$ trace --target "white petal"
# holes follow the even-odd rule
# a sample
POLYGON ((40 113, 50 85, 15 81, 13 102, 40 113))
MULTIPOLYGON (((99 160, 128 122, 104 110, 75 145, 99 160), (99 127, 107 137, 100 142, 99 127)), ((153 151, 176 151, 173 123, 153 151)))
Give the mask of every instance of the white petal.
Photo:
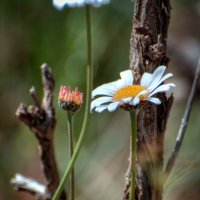
POLYGON ((64 1, 66 0, 53 0, 53 5, 59 10, 60 10, 64 7, 66 2, 64 1))
POLYGON ((108 111, 111 112, 115 111, 119 104, 118 102, 114 102, 109 105, 108 106, 108 111))
POLYGON ((89 1, 87 2, 95 7, 100 7, 102 5, 110 3, 110 0, 89 0, 91 1, 87 0, 89 1))
POLYGON ((148 89, 150 90, 153 86, 153 85, 159 81, 160 81, 160 80, 162 77, 166 69, 166 67, 164 66, 159 66, 154 72, 152 75, 152 80, 150 84, 149 82, 149 86, 148 89))
POLYGON ((161 102, 158 98, 151 97, 147 99, 149 101, 153 103, 158 105, 162 103, 161 102))
POLYGON ((142 91, 135 96, 136 97, 140 97, 142 95, 148 94, 148 91, 146 90, 144 90, 142 91))
POLYGON ((148 94, 148 91, 146 90, 144 90, 142 91, 135 96, 133 100, 133 102, 132 100, 130 104, 134 106, 138 105, 140 103, 140 99, 139 96, 146 94, 148 94))
POLYGON ((121 78, 126 85, 127 86, 132 85, 134 80, 133 75, 131 70, 126 70, 122 72, 121 71, 120 76, 121 78))
POLYGON ((172 95, 173 91, 173 88, 175 87, 171 87, 168 91, 165 92, 165 96, 166 94, 167 99, 172 95))
POLYGON ((175 87, 175 84, 171 83, 167 84, 165 84, 160 86, 153 91, 149 96, 150 97, 156 94, 156 93, 165 92, 171 89, 171 87, 175 87))
POLYGON ((116 90, 120 90, 122 88, 127 86, 127 84, 121 79, 118 80, 114 82, 116 83, 111 84, 114 85, 116 88, 116 90))
POLYGON ((144 90, 142 91, 135 96, 138 97, 142 95, 148 94, 148 90, 144 90))
POLYGON ((116 87, 117 86, 119 81, 121 81, 121 79, 116 80, 118 81, 114 81, 107 84, 110 84, 116 87))
POLYGON ((108 102, 112 102, 112 97, 108 97, 104 96, 105 97, 100 97, 96 99, 91 102, 90 110, 92 111, 94 107, 96 107, 100 106, 100 105, 108 102))
POLYGON ((100 113, 107 109, 108 107, 108 105, 102 105, 100 106, 96 108, 95 107, 95 111, 100 113))
POLYGON ((142 76, 141 82, 141 86, 146 87, 148 87, 152 80, 153 76, 151 73, 149 73, 145 72, 142 76))
POLYGON ((134 97, 130 97, 122 99, 123 103, 129 103, 133 98, 134 97))
POLYGON ((140 103, 140 98, 136 96, 137 97, 133 97, 135 98, 130 102, 130 105, 136 106, 137 105, 140 103))
POLYGON ((160 79, 160 81, 155 82, 154 81, 148 89, 150 92, 156 88, 157 87, 163 82, 167 79, 173 76, 173 74, 171 73, 169 73, 167 74, 160 79))
POLYGON ((164 73, 166 69, 166 66, 162 66, 164 65, 160 66, 153 72, 153 76, 155 77, 160 74, 161 78, 164 73))
POLYGON ((102 95, 113 96, 117 90, 115 86, 111 83, 107 83, 109 84, 104 84, 98 87, 92 91, 92 98, 93 98, 98 95, 102 95))
POLYGON ((70 7, 81 7, 89 4, 90 5, 94 6, 95 7, 99 7, 104 4, 107 4, 111 1, 109 0, 53 0, 53 4, 56 8, 61 9, 65 6, 70 7))

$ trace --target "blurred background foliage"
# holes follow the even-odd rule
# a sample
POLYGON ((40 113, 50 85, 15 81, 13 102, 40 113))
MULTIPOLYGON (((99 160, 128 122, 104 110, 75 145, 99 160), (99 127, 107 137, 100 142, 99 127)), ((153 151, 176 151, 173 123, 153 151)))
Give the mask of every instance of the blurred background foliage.
MULTIPOLYGON (((81 91, 85 91, 86 40, 84 8, 72 9, 67 8, 60 12, 53 7, 51 1, 23 0, 2 0, 0 4, 0 98, 1 105, 0 120, 0 200, 22 199, 30 200, 34 198, 27 194, 15 192, 9 182, 13 175, 18 172, 43 182, 44 178, 41 172, 36 141, 30 130, 18 121, 15 115, 16 108, 21 101, 28 105, 32 103, 28 91, 31 86, 35 85, 40 96, 42 95, 40 68, 42 63, 47 62, 51 68, 56 79, 55 98, 55 103, 57 118, 57 126, 55 136, 56 153, 60 172, 63 173, 68 157, 67 153, 66 114, 57 107, 57 95, 61 84, 65 85, 78 86, 81 91)), ((76 166, 77 188, 76 187, 78 199, 87 200, 101 200, 107 199, 112 200, 120 199, 122 195, 124 182, 124 176, 128 162, 129 119, 126 112, 119 110, 113 113, 92 114, 86 140, 76 166)), ((171 71, 176 75, 173 80, 177 85, 175 92, 175 101, 169 118, 165 144, 165 160, 167 159, 175 142, 176 135, 184 109, 197 63, 200 50, 200 30, 199 26, 200 14, 200 2, 196 0, 189 1, 185 0, 172 1, 172 14, 169 33, 168 48, 171 61, 169 66, 171 71)), ((129 43, 132 24, 133 5, 131 1, 112 0, 111 4, 97 9, 93 9, 94 64, 94 86, 117 79, 120 71, 129 68, 129 43)), ((199 199, 200 193, 200 166, 199 143, 200 139, 199 130, 200 105, 198 92, 192 113, 186 137, 175 169, 165 187, 164 200, 190 199, 195 200, 199 199)), ((80 128, 84 108, 76 116, 75 127, 77 139, 80 128)))

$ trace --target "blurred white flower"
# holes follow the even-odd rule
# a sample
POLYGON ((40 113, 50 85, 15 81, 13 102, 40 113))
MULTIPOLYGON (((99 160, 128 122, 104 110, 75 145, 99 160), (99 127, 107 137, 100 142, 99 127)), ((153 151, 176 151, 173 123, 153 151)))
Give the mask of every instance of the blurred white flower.
POLYGON ((111 1, 109 0, 53 0, 53 4, 56 8, 60 10, 64 8, 65 6, 68 7, 81 7, 87 5, 91 5, 95 7, 100 7, 102 5, 107 4, 111 1))
POLYGON ((93 110, 94 108, 96 112, 101 112, 107 109, 110 112, 115 111, 119 106, 125 109, 130 111, 136 108, 140 105, 148 101, 155 104, 162 104, 159 98, 153 96, 158 93, 169 92, 176 84, 170 83, 161 85, 165 80, 173 76, 172 72, 164 75, 166 68, 165 66, 159 66, 154 72, 153 74, 145 72, 142 77, 140 84, 133 84, 134 80, 133 74, 131 70, 127 70, 120 73, 121 79, 110 83, 104 84, 98 87, 92 91, 92 97, 101 96, 93 100, 92 100, 90 109, 93 110))

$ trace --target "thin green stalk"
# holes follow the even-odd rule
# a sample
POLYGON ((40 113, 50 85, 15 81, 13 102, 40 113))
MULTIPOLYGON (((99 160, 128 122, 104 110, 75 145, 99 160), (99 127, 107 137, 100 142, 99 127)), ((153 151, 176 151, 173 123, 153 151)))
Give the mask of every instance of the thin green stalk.
POLYGON ((66 181, 67 180, 72 169, 78 156, 85 136, 87 125, 89 114, 91 97, 92 87, 93 75, 92 77, 93 71, 92 51, 92 38, 91 19, 91 8, 88 4, 86 7, 86 19, 87 39, 87 82, 86 99, 86 103, 84 117, 82 126, 79 138, 78 139, 73 155, 69 162, 62 178, 58 186, 57 190, 56 190, 52 199, 53 200, 58 200, 63 189, 66 181))
MULTIPOLYGON (((85 7, 86 11, 86 22, 87 38, 87 70, 87 75, 88 73, 87 80, 87 92, 90 92, 88 93, 87 94, 87 98, 89 102, 88 103, 90 102, 91 98, 91 94, 93 86, 93 58, 92 41, 92 22, 91 11, 91 7, 90 5, 86 5, 85 7)), ((89 108, 89 105, 88 106, 89 108)))
MULTIPOLYGON (((68 119, 67 120, 68 126, 69 144, 69 151, 70 159, 72 158, 73 154, 73 114, 69 112, 67 112, 68 119)), ((71 171, 70 178, 70 200, 74 200, 75 190, 75 179, 74 166, 71 171)))
POLYGON ((135 200, 135 183, 136 167, 136 156, 137 144, 136 139, 137 141, 137 124, 136 113, 134 112, 130 112, 131 128, 131 181, 130 196, 129 200, 135 200))

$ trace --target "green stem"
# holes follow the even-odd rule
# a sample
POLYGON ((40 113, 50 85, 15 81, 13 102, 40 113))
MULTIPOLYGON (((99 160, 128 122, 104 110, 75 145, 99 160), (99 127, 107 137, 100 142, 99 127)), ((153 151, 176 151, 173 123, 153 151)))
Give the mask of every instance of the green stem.
MULTIPOLYGON (((69 143, 69 151, 70 159, 72 158, 73 154, 73 114, 69 112, 67 112, 68 120, 67 118, 68 127, 69 143)), ((74 166, 71 171, 70 178, 70 200, 74 200, 75 188, 75 179, 74 166)))
POLYGON ((92 20, 91 13, 91 7, 90 5, 86 5, 85 7, 86 11, 86 21, 87 39, 87 71, 87 97, 86 102, 88 99, 88 108, 91 98, 91 94, 93 86, 93 56, 92 51, 93 53, 92 46, 92 25, 91 18, 92 20))
POLYGON ((78 139, 73 155, 69 162, 62 178, 59 184, 57 189, 54 194, 52 200, 58 200, 63 189, 66 181, 68 178, 71 171, 72 170, 76 160, 77 159, 85 136, 88 119, 89 115, 90 105, 91 98, 92 86, 93 76, 92 78, 93 71, 92 52, 92 39, 91 20, 91 9, 89 5, 87 5, 86 8, 86 18, 87 38, 87 60, 88 58, 87 65, 87 84, 86 99, 86 103, 84 117, 82 126, 79 138, 78 139))
POLYGON ((137 144, 136 140, 137 142, 137 122, 136 113, 134 112, 130 112, 131 128, 131 162, 130 160, 131 164, 131 181, 130 196, 129 200, 135 200, 135 183, 136 167, 136 156, 137 144))

